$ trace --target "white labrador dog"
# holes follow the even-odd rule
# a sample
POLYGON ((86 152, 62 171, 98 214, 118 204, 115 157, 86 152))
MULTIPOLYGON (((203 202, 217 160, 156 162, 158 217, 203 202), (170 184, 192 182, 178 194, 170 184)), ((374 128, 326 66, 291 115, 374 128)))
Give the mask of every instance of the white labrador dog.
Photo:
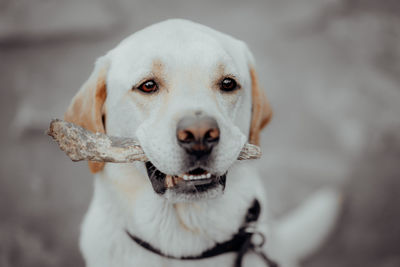
POLYGON ((271 109, 257 81, 252 54, 243 42, 199 24, 183 20, 168 20, 140 31, 127 38, 97 61, 93 73, 74 98, 64 118, 95 132, 105 132, 110 135, 137 138, 150 161, 146 163, 124 164, 109 164, 89 162, 90 169, 95 175, 95 187, 93 199, 83 224, 80 245, 88 267, 174 266, 269 266, 274 266, 274 260, 281 266, 293 266, 320 244, 333 224, 337 206, 337 196, 331 189, 318 194, 291 217, 276 226, 272 225, 267 210, 264 190, 259 175, 251 162, 237 162, 237 157, 246 141, 258 145, 260 130, 270 121, 271 109))

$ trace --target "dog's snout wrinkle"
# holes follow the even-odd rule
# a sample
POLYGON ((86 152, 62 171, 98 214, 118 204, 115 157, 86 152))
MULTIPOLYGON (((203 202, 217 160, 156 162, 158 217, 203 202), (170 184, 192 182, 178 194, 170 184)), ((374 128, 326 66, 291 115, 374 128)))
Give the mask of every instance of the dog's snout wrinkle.
POLYGON ((209 116, 200 116, 196 114, 198 116, 185 116, 178 122, 177 127, 176 134, 178 143, 188 154, 192 155, 197 159, 199 159, 209 155, 212 151, 213 147, 217 145, 219 140, 220 132, 217 121, 213 118, 209 116))

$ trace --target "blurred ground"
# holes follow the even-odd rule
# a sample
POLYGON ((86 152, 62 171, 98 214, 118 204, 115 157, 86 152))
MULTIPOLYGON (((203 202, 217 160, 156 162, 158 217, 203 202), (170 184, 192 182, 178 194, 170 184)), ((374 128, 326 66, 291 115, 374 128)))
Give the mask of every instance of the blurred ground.
POLYGON ((0 5, 0 119, 2 126, 0 133, 0 219, 0 266, 84 266, 78 250, 79 226, 90 200, 92 192, 92 178, 84 164, 71 163, 43 133, 51 117, 61 117, 70 100, 89 74, 96 58, 114 46, 124 37, 148 25, 169 18, 177 17, 190 19, 212 27, 246 41, 255 55, 258 72, 275 111, 275 117, 263 135, 264 157, 259 163, 271 201, 273 213, 279 216, 295 206, 317 188, 328 185, 340 187, 344 195, 343 212, 335 230, 325 246, 313 257, 305 262, 303 266, 371 266, 396 267, 400 266, 400 109, 400 2, 395 0, 377 1, 370 0, 234 1, 135 1, 75 0, 71 1, 27 0, 1 0, 0 5))

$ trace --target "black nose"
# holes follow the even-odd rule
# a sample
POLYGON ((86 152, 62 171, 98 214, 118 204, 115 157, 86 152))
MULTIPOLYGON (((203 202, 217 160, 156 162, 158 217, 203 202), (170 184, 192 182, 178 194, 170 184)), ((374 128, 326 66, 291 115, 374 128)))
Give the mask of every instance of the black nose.
POLYGON ((217 145, 219 140, 220 132, 217 122, 214 118, 207 116, 186 116, 178 122, 177 127, 176 134, 179 145, 186 150, 187 153, 194 156, 197 160, 209 155, 211 152, 213 147, 217 145))

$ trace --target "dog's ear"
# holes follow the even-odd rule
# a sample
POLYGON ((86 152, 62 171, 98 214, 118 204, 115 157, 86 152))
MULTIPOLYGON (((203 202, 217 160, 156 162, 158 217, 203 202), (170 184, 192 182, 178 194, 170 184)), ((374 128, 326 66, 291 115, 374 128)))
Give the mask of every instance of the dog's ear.
MULTIPOLYGON (((106 85, 106 78, 109 65, 108 60, 104 58, 100 58, 96 63, 93 71, 89 78, 74 97, 71 102, 64 116, 64 119, 69 122, 76 124, 93 132, 105 133, 105 127, 104 122, 105 116, 104 103, 106 99, 107 92, 106 85)), ((96 173, 100 171, 104 168, 105 163, 101 162, 93 162, 89 161, 89 168, 92 173, 96 173)))
POLYGON ((257 74, 252 66, 250 66, 250 71, 252 91, 252 115, 250 129, 249 138, 249 142, 252 144, 259 145, 260 137, 260 131, 267 125, 270 120, 272 116, 272 110, 270 106, 269 102, 263 90, 259 85, 257 74))

